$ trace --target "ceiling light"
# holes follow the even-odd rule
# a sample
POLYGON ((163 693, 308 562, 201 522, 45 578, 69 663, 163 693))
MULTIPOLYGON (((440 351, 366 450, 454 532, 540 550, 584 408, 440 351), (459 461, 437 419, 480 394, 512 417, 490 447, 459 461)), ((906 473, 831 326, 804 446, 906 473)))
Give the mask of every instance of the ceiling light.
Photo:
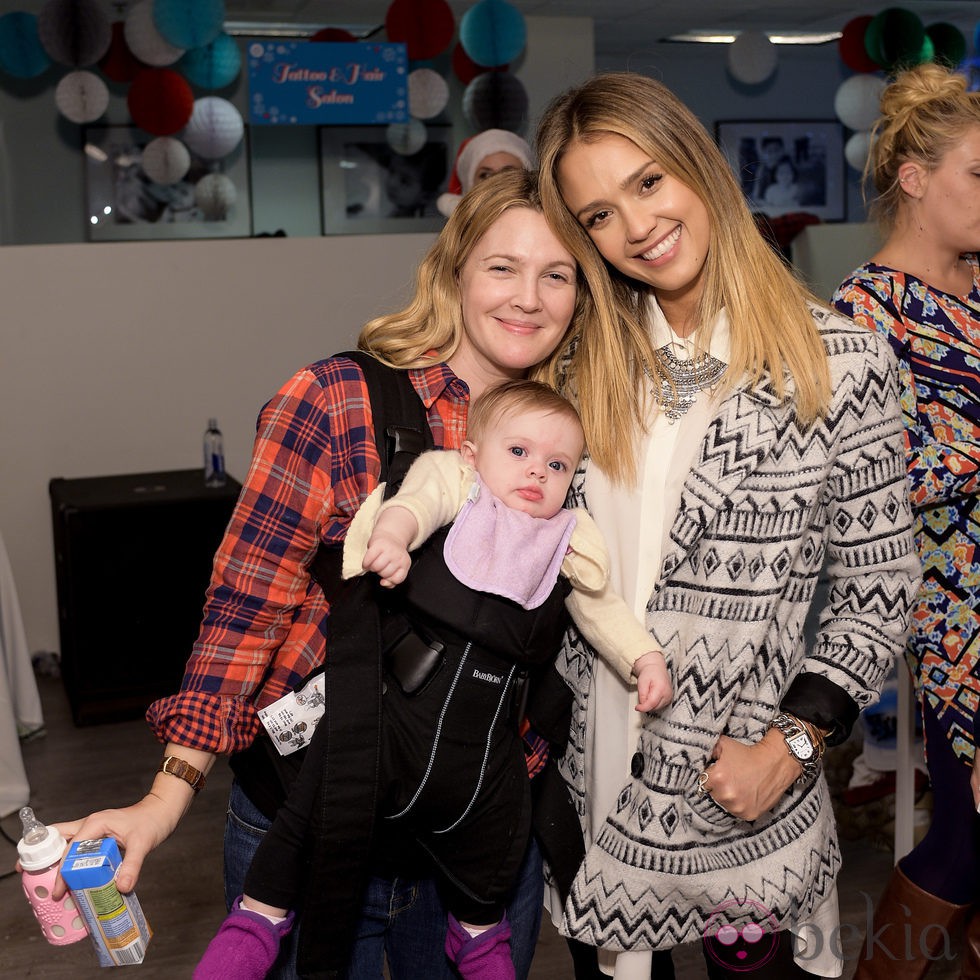
MULTIPOLYGON (((788 32, 766 32, 770 41, 775 44, 816 45, 837 41, 841 36, 841 32, 837 31, 829 32, 788 32)), ((721 44, 732 43, 741 32, 705 31, 699 31, 693 30, 669 36, 662 40, 669 42, 721 44)))
MULTIPOLYGON (((225 21, 223 31, 230 35, 257 38, 306 39, 324 28, 324 23, 283 23, 252 21, 225 21)), ((331 26, 342 27, 360 40, 365 40, 380 30, 381 25, 346 24, 331 26)))

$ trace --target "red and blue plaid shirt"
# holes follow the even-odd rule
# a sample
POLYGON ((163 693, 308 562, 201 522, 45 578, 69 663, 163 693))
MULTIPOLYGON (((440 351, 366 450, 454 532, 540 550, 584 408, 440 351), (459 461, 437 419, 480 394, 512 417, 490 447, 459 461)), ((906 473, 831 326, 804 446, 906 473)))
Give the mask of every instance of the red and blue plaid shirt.
MULTIPOLYGON (((293 376, 261 410, 250 469, 228 527, 217 552, 205 604, 201 631, 188 661, 180 692, 151 704, 146 717, 158 739, 216 753, 234 753, 247 747, 261 730, 257 710, 285 695, 324 661, 328 604, 308 571, 320 542, 342 542, 355 511, 379 482, 380 469, 368 392, 361 368, 348 358, 334 357, 314 363, 293 376)), ((457 449, 464 439, 469 396, 467 386, 443 363, 407 372, 426 409, 435 447, 457 449)), ((529 771, 538 772, 546 757, 547 745, 531 731, 526 735, 529 771)))

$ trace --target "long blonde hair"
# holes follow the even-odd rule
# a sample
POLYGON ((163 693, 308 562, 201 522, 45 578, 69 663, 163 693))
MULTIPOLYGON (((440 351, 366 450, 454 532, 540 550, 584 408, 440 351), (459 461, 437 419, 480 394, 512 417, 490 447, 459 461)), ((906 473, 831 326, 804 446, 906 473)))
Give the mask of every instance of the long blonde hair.
MULTIPOLYGON (((460 271, 481 238, 500 217, 511 208, 526 208, 543 213, 536 175, 526 170, 507 170, 481 181, 464 196, 418 268, 414 296, 404 310, 374 318, 363 327, 357 345, 390 366, 403 369, 422 367, 451 358, 465 336, 458 279, 460 271)), ((580 269, 574 311, 564 339, 548 359, 528 372, 531 377, 554 383, 558 373, 558 365, 572 336, 590 332, 584 327, 595 318, 595 306, 590 289, 585 287, 580 269)))
MULTIPOLYGON (((585 230, 570 213, 562 200, 558 171, 564 152, 575 142, 590 143, 612 133, 632 141, 701 199, 710 218, 711 238, 704 269, 704 287, 699 303, 699 322, 707 327, 722 308, 727 311, 731 333, 731 358, 721 387, 731 389, 747 377, 752 384, 769 383, 778 398, 788 398, 792 379, 795 410, 800 422, 808 424, 825 412, 831 396, 827 356, 807 304, 818 302, 787 268, 761 236, 727 161, 696 117, 663 85, 639 73, 602 73, 553 100, 540 121, 537 136, 540 190, 545 216, 581 264, 588 253, 598 254, 585 230)), ((609 268, 617 316, 597 318, 596 328, 584 334, 571 365, 592 457, 614 478, 624 482, 635 478, 635 441, 645 422, 644 370, 652 375, 657 386, 666 375, 650 344, 646 298, 652 288, 609 268)))
POLYGON ((902 72, 883 91, 880 100, 881 115, 872 129, 872 147, 864 170, 865 186, 872 183, 878 195, 869 205, 869 212, 886 239, 892 231, 905 195, 899 183, 899 167, 908 160, 920 163, 929 171, 935 169, 952 146, 959 142, 968 128, 980 124, 980 92, 968 92, 966 76, 928 62, 902 72))

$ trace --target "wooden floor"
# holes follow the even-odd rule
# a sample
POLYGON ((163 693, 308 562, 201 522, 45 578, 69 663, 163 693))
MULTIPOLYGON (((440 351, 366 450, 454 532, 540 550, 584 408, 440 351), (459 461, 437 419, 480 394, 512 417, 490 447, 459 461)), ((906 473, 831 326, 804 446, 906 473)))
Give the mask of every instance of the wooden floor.
MULTIPOLYGON (((178 980, 191 977, 193 967, 224 916, 221 874, 224 813, 230 774, 226 766, 219 764, 175 835, 150 857, 136 891, 154 933, 145 962, 137 969, 140 980, 178 980)), ((48 734, 22 746, 32 790, 31 804, 44 822, 77 818, 95 809, 123 805, 145 794, 162 753, 142 720, 74 728, 61 683, 56 677, 38 677, 48 734)), ((0 879, 0 978, 44 978, 48 980, 84 980, 104 976, 87 941, 59 948, 46 944, 21 892, 18 875, 0 879)), ((881 830, 872 823, 865 837, 842 841, 845 863, 839 882, 842 921, 854 927, 844 930, 845 978, 850 976, 870 910, 891 868, 891 855, 883 847, 881 830)), ((546 923, 531 972, 531 980, 563 980, 573 975, 563 940, 546 923)), ((706 976, 699 948, 691 946, 674 950, 675 969, 679 980, 700 980, 706 976)), ((21 834, 16 813, 2 820, 3 831, 15 841, 21 834)), ((929 976, 941 980, 957 976, 954 963, 936 965, 929 976)), ((8 856, 0 867, 11 868, 16 857, 14 845, 0 841, 8 856)))

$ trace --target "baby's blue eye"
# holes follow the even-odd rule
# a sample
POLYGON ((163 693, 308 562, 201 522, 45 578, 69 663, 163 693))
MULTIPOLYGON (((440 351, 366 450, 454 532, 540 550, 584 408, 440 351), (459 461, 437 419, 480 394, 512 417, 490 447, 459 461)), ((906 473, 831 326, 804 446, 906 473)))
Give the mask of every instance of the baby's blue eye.
POLYGON ((514 446, 510 448, 510 452, 514 455, 518 457, 522 457, 526 455, 526 452, 523 447, 518 446, 514 446))
POLYGON ((566 468, 565 463, 555 460, 557 461, 552 461, 548 464, 550 468, 557 472, 564 472, 566 468))

